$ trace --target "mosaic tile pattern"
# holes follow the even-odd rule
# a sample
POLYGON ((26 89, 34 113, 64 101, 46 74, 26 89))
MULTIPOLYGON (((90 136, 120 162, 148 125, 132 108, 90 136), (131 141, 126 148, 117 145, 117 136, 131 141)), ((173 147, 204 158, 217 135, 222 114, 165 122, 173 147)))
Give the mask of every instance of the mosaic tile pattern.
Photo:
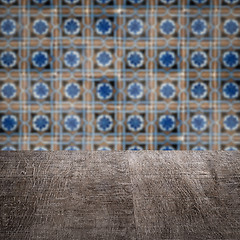
POLYGON ((1 120, 0 133, 0 149, 5 150, 23 149, 48 150, 128 150, 148 149, 161 150, 215 150, 222 149, 229 150, 240 149, 240 98, 239 94, 240 76, 240 0, 92 0, 17 0, 0 0, 0 116, 1 120))

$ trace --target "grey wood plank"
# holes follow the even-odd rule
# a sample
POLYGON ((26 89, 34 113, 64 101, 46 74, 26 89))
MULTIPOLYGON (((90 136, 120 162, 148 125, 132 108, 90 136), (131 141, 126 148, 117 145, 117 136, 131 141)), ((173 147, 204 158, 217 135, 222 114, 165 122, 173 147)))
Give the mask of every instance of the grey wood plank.
POLYGON ((94 154, 90 152, 77 153, 68 152, 37 153, 33 152, 0 152, 0 162, 1 166, 0 175, 1 197, 0 201, 1 209, 1 218, 0 225, 1 239, 93 239, 135 239, 135 228, 133 210, 133 202, 128 167, 128 160, 123 156, 120 157, 118 153, 113 156, 109 153, 94 154))
POLYGON ((240 239, 240 156, 239 152, 226 152, 222 151, 214 152, 193 152, 177 151, 171 152, 146 151, 135 153, 129 153, 130 172, 133 185, 133 192, 135 219, 137 230, 137 239, 236 239, 240 239))
POLYGON ((175 152, 142 151, 138 152, 129 151, 121 152, 72 152, 68 151, 42 152, 20 151, 22 152, 0 152, 0 185, 1 189, 0 198, 0 239, 143 239, 240 239, 240 152, 187 152, 183 151, 175 152))

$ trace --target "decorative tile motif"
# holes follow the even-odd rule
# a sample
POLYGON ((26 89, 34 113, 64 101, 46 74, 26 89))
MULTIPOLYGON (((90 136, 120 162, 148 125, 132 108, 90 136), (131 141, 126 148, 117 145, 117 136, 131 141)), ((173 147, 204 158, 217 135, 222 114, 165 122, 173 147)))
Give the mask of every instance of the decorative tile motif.
POLYGON ((240 0, 234 0, 98 0, 28 0, 0 0, 0 149, 5 150, 25 149, 46 150, 133 150, 147 149, 162 150, 216 150, 220 149, 231 150, 240 149, 240 96, 239 92, 240 80, 240 0))

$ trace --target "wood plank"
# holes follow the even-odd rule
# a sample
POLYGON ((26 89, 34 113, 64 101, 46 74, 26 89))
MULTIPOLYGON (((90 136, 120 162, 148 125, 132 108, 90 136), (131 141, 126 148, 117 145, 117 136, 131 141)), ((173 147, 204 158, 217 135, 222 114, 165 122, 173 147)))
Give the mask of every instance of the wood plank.
POLYGON ((90 152, 80 153, 72 153, 68 151, 66 152, 38 153, 34 152, 0 152, 0 160, 1 166, 0 175, 1 197, 0 201, 1 209, 1 221, 0 225, 1 233, 0 239, 101 239, 126 239, 126 235, 130 240, 135 231, 132 194, 128 169, 127 159, 123 157, 119 158, 117 154, 114 158, 110 153, 96 155, 90 152))
POLYGON ((43 152, 22 151, 2 152, 0 154, 0 239, 69 239, 144 239, 148 240, 171 239, 240 239, 240 152, 208 151, 195 152, 191 151, 99 151, 65 151, 43 152))
POLYGON ((133 186, 134 208, 137 231, 137 239, 236 239, 240 239, 240 156, 239 152, 207 151, 199 152, 190 151, 152 152, 146 151, 138 154, 130 152, 129 156, 130 168, 133 186))

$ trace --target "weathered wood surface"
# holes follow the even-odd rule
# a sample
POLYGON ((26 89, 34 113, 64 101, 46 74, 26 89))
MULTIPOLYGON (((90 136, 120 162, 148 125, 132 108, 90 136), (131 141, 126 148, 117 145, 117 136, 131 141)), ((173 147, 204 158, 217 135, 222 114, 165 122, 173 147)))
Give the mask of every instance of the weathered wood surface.
POLYGON ((1 188, 0 199, 0 239, 61 239, 65 240, 80 239, 144 239, 148 240, 171 239, 240 239, 240 153, 219 151, 213 152, 162 151, 90 152, 73 152, 69 151, 41 152, 21 151, 23 152, 0 152, 0 184, 1 188))

